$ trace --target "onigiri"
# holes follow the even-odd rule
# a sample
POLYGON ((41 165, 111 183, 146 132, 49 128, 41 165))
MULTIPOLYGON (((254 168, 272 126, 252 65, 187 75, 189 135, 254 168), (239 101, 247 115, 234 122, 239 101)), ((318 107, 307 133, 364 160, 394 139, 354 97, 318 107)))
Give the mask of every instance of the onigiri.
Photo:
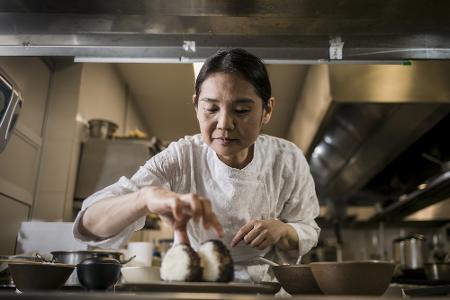
POLYGON ((203 271, 202 274, 202 280, 210 282, 229 282, 233 280, 234 276, 234 266, 232 258, 230 253, 226 246, 219 240, 209 240, 201 244, 198 250, 198 254, 199 254, 203 271))
POLYGON ((160 272, 160 276, 162 280, 167 281, 184 281, 189 282, 196 281, 200 281, 202 277, 202 269, 199 256, 189 245, 183 244, 179 244, 172 247, 165 255, 162 261, 160 272))

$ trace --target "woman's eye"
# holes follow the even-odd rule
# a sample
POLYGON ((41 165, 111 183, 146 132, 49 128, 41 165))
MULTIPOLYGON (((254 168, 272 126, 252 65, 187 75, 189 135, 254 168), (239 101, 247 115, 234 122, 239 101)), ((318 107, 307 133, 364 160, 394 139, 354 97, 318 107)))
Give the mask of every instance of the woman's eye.
POLYGON ((250 112, 250 110, 248 109, 236 109, 235 112, 239 114, 244 114, 250 112))
POLYGON ((218 108, 206 108, 205 110, 208 112, 212 113, 213 112, 217 112, 218 110, 218 108))

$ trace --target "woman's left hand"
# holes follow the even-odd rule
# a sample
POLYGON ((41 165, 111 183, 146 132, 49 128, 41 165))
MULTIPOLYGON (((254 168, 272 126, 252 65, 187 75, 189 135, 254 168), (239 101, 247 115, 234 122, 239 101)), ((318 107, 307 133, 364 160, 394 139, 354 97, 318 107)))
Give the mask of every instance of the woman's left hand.
POLYGON ((269 219, 267 220, 253 220, 242 226, 233 238, 231 242, 231 246, 234 247, 242 240, 252 247, 261 250, 276 244, 287 234, 287 230, 286 226, 290 226, 277 219, 269 219))

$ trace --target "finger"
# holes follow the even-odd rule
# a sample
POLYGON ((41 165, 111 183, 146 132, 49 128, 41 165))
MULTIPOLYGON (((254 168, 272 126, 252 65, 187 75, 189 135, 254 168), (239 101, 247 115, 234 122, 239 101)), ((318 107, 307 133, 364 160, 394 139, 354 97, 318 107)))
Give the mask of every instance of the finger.
POLYGON ((186 230, 184 229, 180 229, 182 230, 175 230, 174 233, 179 243, 182 244, 190 245, 190 243, 188 235, 186 230))
POLYGON ((200 202, 199 197, 195 194, 189 194, 189 201, 192 213, 193 218, 195 223, 198 223, 199 220, 202 215, 202 206, 200 202))
POLYGON ((254 221, 250 221, 239 229, 239 230, 233 238, 231 242, 231 247, 235 247, 244 237, 245 235, 253 229, 254 225, 254 221))
POLYGON ((263 230, 260 234, 255 237, 250 243, 250 246, 254 248, 258 248, 265 240, 267 236, 267 230, 263 230))
POLYGON ((203 210, 203 214, 202 216, 203 220, 203 224, 206 229, 209 229, 211 225, 214 213, 212 212, 212 208, 210 202, 205 198, 203 198, 201 202, 202 204, 203 210))
POLYGON ((180 199, 177 197, 173 198, 172 197, 171 205, 172 213, 176 221, 177 220, 181 220, 183 212, 181 211, 183 210, 180 199))
POLYGON ((243 239, 247 244, 251 244, 251 243, 256 237, 260 235, 263 230, 263 228, 256 222, 255 222, 252 230, 245 235, 243 239))
POLYGON ((270 246, 271 246, 271 244, 268 240, 264 240, 257 248, 259 250, 263 250, 270 246))

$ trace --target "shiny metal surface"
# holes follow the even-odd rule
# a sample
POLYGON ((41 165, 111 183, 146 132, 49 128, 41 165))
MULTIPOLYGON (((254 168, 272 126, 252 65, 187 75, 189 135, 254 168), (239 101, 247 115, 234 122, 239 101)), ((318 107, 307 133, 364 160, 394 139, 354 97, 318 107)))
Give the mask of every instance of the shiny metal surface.
MULTIPOLYGON (((306 153, 311 165, 311 171, 318 187, 319 194, 323 197, 342 197, 357 191, 409 146, 450 112, 450 88, 446 79, 450 77, 450 62, 414 62, 412 66, 346 65, 330 65, 323 69, 321 78, 310 76, 310 80, 305 82, 304 95, 301 101, 310 102, 321 106, 321 113, 313 112, 304 105, 304 115, 297 115, 297 119, 308 119, 309 132, 316 132, 312 142, 299 145, 306 153), (326 90, 329 86, 329 91, 322 94, 310 92, 319 89, 326 90), (327 84, 322 83, 324 77, 328 80, 327 84), (329 96, 331 101, 326 100, 329 96)), ((314 66, 309 69, 310 75, 319 67, 314 66)), ((293 141, 303 141, 294 137, 293 141)), ((292 122, 296 125, 296 119, 292 122)))
POLYGON ((347 0, 335 2, 322 0, 285 1, 265 0, 249 1, 227 0, 216 1, 138 0, 134 1, 98 0, 69 2, 53 0, 36 1, 28 0, 5 0, 0 3, 0 55, 85 56, 176 58, 183 56, 193 59, 203 59, 218 48, 234 46, 247 48, 264 59, 295 60, 329 60, 330 40, 339 35, 344 43, 343 60, 378 60, 450 58, 449 21, 448 14, 450 3, 442 1, 429 5, 425 0, 367 1, 347 0), (196 50, 186 53, 182 46, 185 40, 196 41, 196 50))
POLYGON ((397 239, 393 241, 393 258, 396 263, 400 264, 401 270, 416 270, 420 269, 424 267, 425 253, 425 238, 421 235, 416 234, 405 237, 397 239))

